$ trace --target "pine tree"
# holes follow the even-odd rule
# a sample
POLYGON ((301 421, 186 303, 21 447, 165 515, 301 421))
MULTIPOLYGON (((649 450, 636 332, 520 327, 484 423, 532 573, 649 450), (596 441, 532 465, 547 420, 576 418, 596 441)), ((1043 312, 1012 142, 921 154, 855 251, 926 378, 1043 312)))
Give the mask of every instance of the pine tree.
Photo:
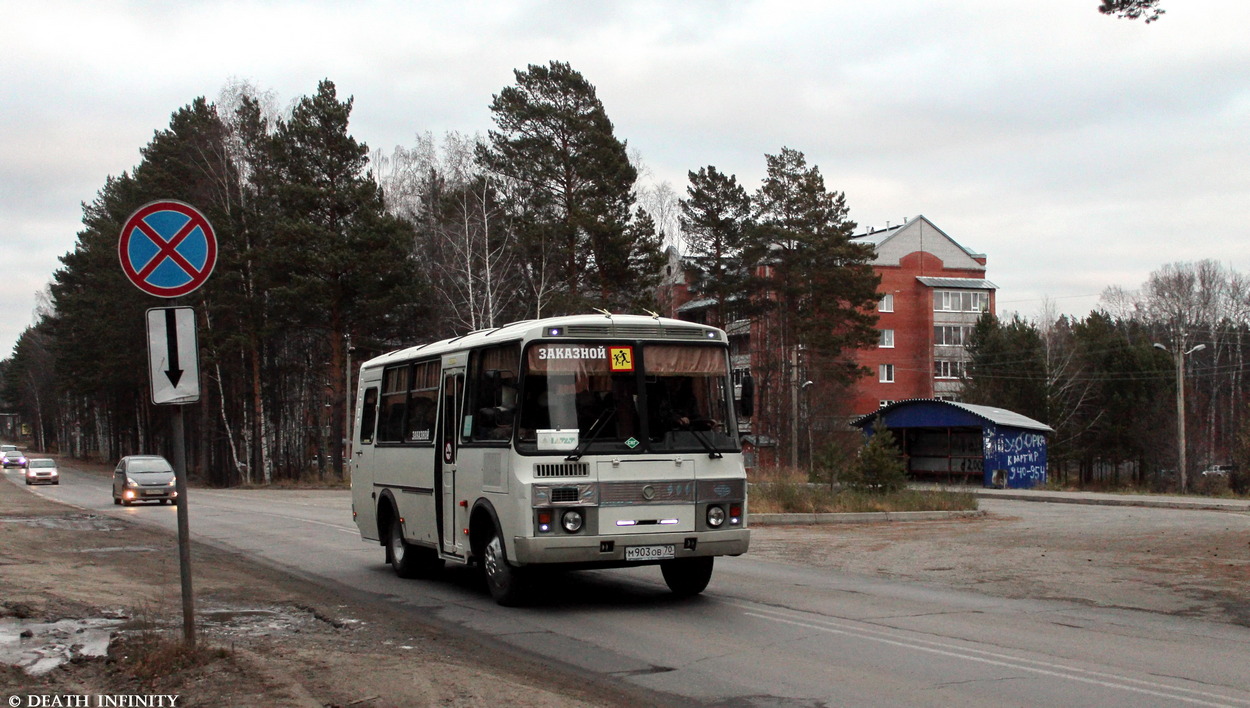
POLYGON ((380 190, 367 171, 368 149, 347 132, 353 99, 339 102, 333 82, 323 79, 316 94, 298 101, 289 120, 279 122, 272 147, 276 179, 273 194, 276 218, 266 257, 267 281, 276 284, 272 296, 294 326, 305 332, 319 332, 319 339, 311 341, 310 361, 324 361, 325 403, 330 413, 322 428, 331 431, 322 439, 308 440, 310 447, 329 451, 331 469, 342 470, 346 349, 348 337, 366 335, 380 339, 411 326, 420 283, 408 252, 413 239, 411 227, 385 212, 380 190))
POLYGON ((906 484, 906 467, 893 432, 886 428, 884 421, 878 418, 873 425, 873 431, 867 442, 860 450, 858 459, 848 483, 854 488, 879 493, 891 493, 903 489, 906 484))
POLYGON ((1049 421, 1047 406, 1047 371, 1042 340, 1037 328, 1017 315, 1003 323, 991 313, 984 313, 978 321, 966 346, 970 359, 967 365, 963 393, 964 399, 969 402, 1005 408, 1042 422, 1049 421))
POLYGON ((590 307, 620 306, 657 276, 662 257, 657 238, 653 244, 647 229, 636 224, 630 229, 637 170, 628 162, 626 144, 615 137, 612 125, 594 87, 567 63, 552 61, 547 66, 531 65, 525 71, 515 70, 516 86, 505 87, 490 104, 497 129, 489 132, 489 144, 479 147, 478 156, 483 166, 506 182, 530 293, 535 297, 531 312, 536 315, 583 312, 590 307), (656 274, 645 271, 655 263, 656 274))
POLYGON ((720 173, 715 166, 708 166, 689 174, 688 197, 680 201, 682 233, 687 246, 685 265, 696 277, 695 287, 701 296, 716 301, 708 323, 720 327, 749 313, 751 304, 748 294, 756 290, 747 236, 751 218, 751 200, 745 189, 737 183, 736 176, 720 173))
POLYGON ((798 346, 822 359, 820 366, 832 381, 848 383, 863 373, 839 359, 842 352, 872 345, 877 337, 874 327, 879 277, 871 270, 872 248, 850 240, 855 224, 849 220, 844 193, 828 191, 817 166, 808 167, 802 153, 785 147, 779 155, 767 155, 768 174, 754 200, 757 237, 770 252, 767 261, 773 268, 784 346, 798 346))
POLYGON ((828 401, 839 389, 867 372, 846 353, 870 346, 877 340, 875 306, 880 278, 872 270, 873 249, 849 239, 855 224, 848 219, 844 193, 828 191, 817 167, 808 167, 803 153, 784 147, 779 155, 767 155, 767 176, 753 199, 754 225, 749 234, 754 252, 763 254, 760 264, 768 283, 755 299, 771 306, 752 326, 752 347, 761 354, 753 363, 759 391, 760 427, 771 427, 757 432, 776 436, 788 442, 790 464, 798 465, 799 411, 799 387, 810 380, 815 387, 806 395, 828 401))

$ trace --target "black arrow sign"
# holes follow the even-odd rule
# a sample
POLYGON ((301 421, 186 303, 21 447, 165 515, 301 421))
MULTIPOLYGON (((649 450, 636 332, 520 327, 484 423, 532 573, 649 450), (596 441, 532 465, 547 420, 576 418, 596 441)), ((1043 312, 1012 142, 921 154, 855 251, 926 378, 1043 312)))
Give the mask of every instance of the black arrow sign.
POLYGON ((180 367, 177 334, 176 312, 174 308, 165 309, 166 339, 168 358, 168 367, 164 373, 170 381, 172 386, 177 387, 184 371, 180 367))

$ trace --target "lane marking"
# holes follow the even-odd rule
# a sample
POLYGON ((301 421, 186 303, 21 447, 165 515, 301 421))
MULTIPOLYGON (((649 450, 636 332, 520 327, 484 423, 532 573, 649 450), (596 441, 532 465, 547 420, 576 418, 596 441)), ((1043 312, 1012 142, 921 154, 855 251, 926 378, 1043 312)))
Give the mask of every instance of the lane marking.
POLYGON ((861 639, 968 661, 1024 671, 1046 676, 1096 685, 1108 688, 1145 694, 1204 706, 1250 705, 1250 700, 1203 691, 1084 669, 1077 667, 996 653, 990 651, 913 637, 904 637, 897 633, 839 623, 833 620, 801 621, 778 612, 741 606, 747 616, 803 628, 861 639))

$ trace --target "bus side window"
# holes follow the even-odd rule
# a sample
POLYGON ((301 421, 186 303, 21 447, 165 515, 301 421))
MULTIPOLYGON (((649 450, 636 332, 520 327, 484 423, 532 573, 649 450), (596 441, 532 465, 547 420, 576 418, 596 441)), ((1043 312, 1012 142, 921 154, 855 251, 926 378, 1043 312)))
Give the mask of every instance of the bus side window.
POLYGON ((384 373, 380 398, 381 403, 380 417, 377 434, 377 439, 379 443, 400 442, 404 440, 404 425, 410 365, 403 365, 387 368, 384 373))
POLYGON ((407 426, 403 440, 409 443, 432 444, 434 440, 434 427, 436 419, 439 376, 439 362, 433 361, 420 363, 414 366, 411 386, 407 401, 407 426))
POLYGON ((377 415, 378 388, 371 387, 366 390, 361 407, 359 439, 362 444, 372 444, 374 437, 374 433, 377 415))
POLYGON ((476 352, 470 371, 471 383, 468 393, 469 402, 466 408, 466 415, 473 415, 472 430, 465 433, 475 441, 504 441, 512 438, 518 400, 516 366, 520 354, 519 345, 510 344, 476 352))

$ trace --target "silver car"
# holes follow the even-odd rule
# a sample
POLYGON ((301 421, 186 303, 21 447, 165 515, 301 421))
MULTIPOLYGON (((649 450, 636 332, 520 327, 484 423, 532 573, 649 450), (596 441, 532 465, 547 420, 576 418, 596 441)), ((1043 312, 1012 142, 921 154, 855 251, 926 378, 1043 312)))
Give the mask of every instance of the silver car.
POLYGON ((32 458, 28 460, 25 472, 25 481, 27 485, 40 484, 50 484, 59 485, 59 471, 55 460, 48 458, 32 458))
POLYGON ((175 476, 171 464, 162 457, 153 455, 135 455, 122 458, 115 469, 112 485, 112 495, 114 504, 128 505, 141 501, 157 501, 163 503, 176 503, 175 476))

